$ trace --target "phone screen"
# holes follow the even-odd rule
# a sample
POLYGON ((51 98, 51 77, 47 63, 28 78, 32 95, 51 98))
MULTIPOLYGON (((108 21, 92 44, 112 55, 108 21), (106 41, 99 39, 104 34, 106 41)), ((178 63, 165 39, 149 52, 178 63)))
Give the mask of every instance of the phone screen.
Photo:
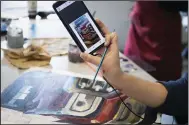
POLYGON ((80 1, 67 1, 56 7, 57 13, 58 11, 59 16, 64 23, 64 25, 66 25, 68 30, 74 34, 75 36, 74 38, 78 40, 77 44, 80 44, 77 46, 82 46, 83 51, 89 53, 90 53, 96 49, 105 42, 105 40, 101 33, 95 24, 90 15, 84 4, 80 1))

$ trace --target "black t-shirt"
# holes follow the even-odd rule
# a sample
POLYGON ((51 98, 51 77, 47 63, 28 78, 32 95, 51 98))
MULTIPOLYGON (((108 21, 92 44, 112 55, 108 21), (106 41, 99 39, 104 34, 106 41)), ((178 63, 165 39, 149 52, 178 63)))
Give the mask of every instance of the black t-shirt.
POLYGON ((156 108, 147 107, 147 109, 145 113, 145 116, 143 121, 139 123, 139 125, 143 125, 143 124, 147 125, 151 125, 152 124, 156 121, 157 115, 157 113, 160 113, 170 115, 175 117, 177 123, 180 124, 184 124, 188 123, 188 73, 186 73, 184 77, 179 79, 175 81, 161 82, 160 83, 164 85, 168 92, 168 94, 164 103, 160 106, 156 108))
POLYGON ((184 77, 177 80, 176 81, 160 82, 161 83, 165 86, 168 92, 168 94, 164 103, 160 106, 156 108, 157 111, 161 113, 163 113, 169 115, 175 116, 176 119, 178 123, 183 124, 187 123, 188 121, 188 73, 186 73, 186 75, 184 77))

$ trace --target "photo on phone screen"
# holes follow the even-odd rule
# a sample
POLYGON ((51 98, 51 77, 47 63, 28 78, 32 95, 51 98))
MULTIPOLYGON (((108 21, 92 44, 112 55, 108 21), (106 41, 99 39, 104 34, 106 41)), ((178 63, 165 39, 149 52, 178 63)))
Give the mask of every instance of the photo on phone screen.
POLYGON ((76 35, 80 42, 84 44, 87 48, 89 48, 93 45, 101 40, 99 36, 100 34, 100 33, 96 28, 93 22, 90 18, 88 14, 89 13, 87 13, 83 15, 74 21, 70 24, 69 24, 73 31, 76 35))
POLYGON ((105 41, 105 40, 100 31, 96 25, 89 12, 82 1, 65 1, 67 2, 62 2, 62 4, 56 6, 57 13, 59 17, 73 38, 76 42, 80 49, 83 49, 84 52, 90 53, 95 50, 102 45, 105 41))

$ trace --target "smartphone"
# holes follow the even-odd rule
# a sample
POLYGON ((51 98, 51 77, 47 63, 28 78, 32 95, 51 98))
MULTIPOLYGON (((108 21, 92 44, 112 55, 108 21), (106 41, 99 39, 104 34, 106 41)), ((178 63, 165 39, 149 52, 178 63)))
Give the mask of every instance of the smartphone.
POLYGON ((98 50, 100 48, 104 46, 105 39, 103 34, 99 27, 96 23, 94 19, 85 5, 83 1, 57 1, 57 2, 53 4, 53 8, 65 27, 68 31, 75 42, 82 52, 86 52, 87 53, 92 54, 98 50))

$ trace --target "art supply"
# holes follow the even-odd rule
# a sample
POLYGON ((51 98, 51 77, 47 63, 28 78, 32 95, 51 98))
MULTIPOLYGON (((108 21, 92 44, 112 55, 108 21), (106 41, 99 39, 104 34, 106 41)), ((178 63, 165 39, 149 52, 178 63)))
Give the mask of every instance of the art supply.
POLYGON ((1 18, 1 35, 5 35, 7 32, 7 28, 11 22, 12 19, 8 18, 1 18))
POLYGON ((36 14, 38 15, 42 18, 40 19, 47 19, 48 15, 52 14, 56 14, 55 13, 54 11, 40 11, 36 14))
POLYGON ((82 58, 80 56, 81 51, 80 50, 76 44, 72 41, 69 43, 68 57, 69 61, 73 63, 80 63, 84 62, 82 58))
POLYGON ((22 48, 24 43, 23 32, 24 31, 20 28, 16 26, 9 26, 8 29, 7 34, 8 46, 11 48, 22 48))
POLYGON ((102 58, 97 70, 95 74, 95 76, 93 80, 93 84, 94 83, 97 75, 101 67, 104 60, 106 54, 108 50, 108 47, 106 47, 102 56, 102 58))
POLYGON ((35 19, 37 14, 37 1, 28 1, 28 17, 31 19, 35 19))

